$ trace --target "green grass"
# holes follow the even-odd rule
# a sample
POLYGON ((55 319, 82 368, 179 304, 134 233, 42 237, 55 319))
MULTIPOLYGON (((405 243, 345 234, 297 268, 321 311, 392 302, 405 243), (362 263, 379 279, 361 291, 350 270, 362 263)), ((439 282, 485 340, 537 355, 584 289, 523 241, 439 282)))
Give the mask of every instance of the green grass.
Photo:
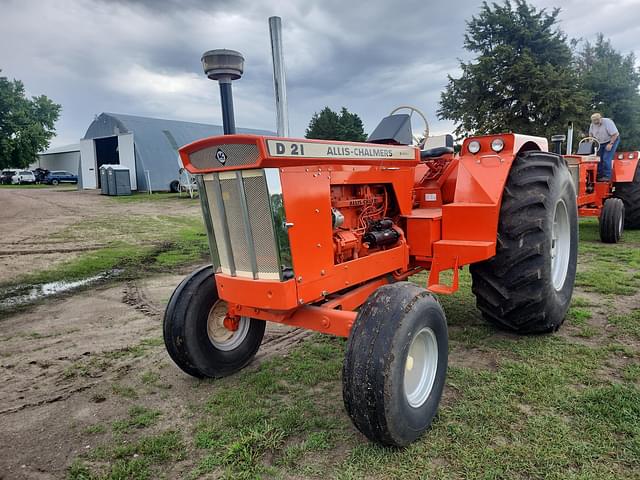
POLYGON ((174 431, 167 431, 159 434, 147 435, 126 443, 120 443, 113 446, 95 449, 86 459, 76 459, 67 472, 67 480, 119 480, 128 479, 143 480, 159 478, 162 473, 162 466, 181 460, 184 456, 185 450, 181 435, 174 431))
POLYGON ((112 384, 112 393, 115 395, 130 399, 135 399, 139 398, 138 392, 133 387, 119 384, 112 384))
POLYGON ((628 313, 614 313, 608 317, 608 321, 619 329, 620 331, 636 340, 640 340, 640 308, 637 308, 628 313))
POLYGON ((579 267, 576 281, 576 285, 588 291, 604 294, 625 295, 632 295, 640 291, 640 230, 625 231, 621 242, 617 244, 602 244, 599 239, 597 219, 583 219, 580 223, 580 232, 579 267))
MULTIPOLYGON (((34 285, 51 282, 81 280, 108 272, 114 272, 113 278, 130 279, 154 272, 165 272, 176 267, 197 262, 209 261, 209 245, 201 217, 158 216, 154 217, 141 215, 136 217, 118 221, 117 217, 85 222, 70 227, 55 235, 60 240, 81 242, 85 238, 111 239, 104 247, 84 253, 72 259, 37 272, 15 278, 11 282, 0 285, 0 301, 3 297, 3 289, 8 296, 18 294, 12 288, 27 289, 34 285)), ((0 308, 0 316, 5 316, 17 310, 30 307, 28 306, 0 308)))
POLYGON ((158 418, 161 414, 161 412, 141 406, 134 406, 129 409, 129 418, 122 420, 118 420, 112 423, 112 428, 114 432, 124 433, 125 432, 129 432, 135 429, 142 429, 153 425, 157 422, 158 418))
POLYGON ((114 202, 121 203, 156 202, 172 201, 176 200, 196 203, 199 202, 198 196, 191 200, 187 193, 182 193, 182 197, 179 193, 165 192, 154 192, 150 194, 147 192, 134 192, 129 196, 109 196, 108 198, 113 200, 114 202))
MULTIPOLYGON (((124 418, 114 421, 97 450, 81 455, 69 468, 68 479, 158 478, 165 474, 169 464, 185 458, 186 478, 323 478, 348 479, 563 479, 588 480, 640 478, 640 308, 620 306, 638 292, 640 233, 626 231, 624 242, 614 246, 599 243, 596 222, 580 221, 580 291, 574 297, 562 334, 518 337, 499 332, 484 321, 476 308, 468 268, 460 273, 460 291, 454 295, 439 297, 448 318, 451 356, 445 397, 433 426, 422 439, 405 449, 387 449, 370 443, 354 429, 343 408, 341 376, 345 339, 315 335, 285 355, 275 356, 228 378, 192 382, 198 398, 181 414, 173 407, 131 407, 124 418), (147 433, 180 414, 182 436, 174 432, 147 433)), ((157 365, 135 374, 141 388, 113 384, 113 394, 127 401, 142 405, 163 376, 157 365)), ((140 346, 117 351, 104 358, 141 357, 160 345, 157 337, 140 346)), ((411 280, 424 287, 425 274, 413 276, 411 280)))

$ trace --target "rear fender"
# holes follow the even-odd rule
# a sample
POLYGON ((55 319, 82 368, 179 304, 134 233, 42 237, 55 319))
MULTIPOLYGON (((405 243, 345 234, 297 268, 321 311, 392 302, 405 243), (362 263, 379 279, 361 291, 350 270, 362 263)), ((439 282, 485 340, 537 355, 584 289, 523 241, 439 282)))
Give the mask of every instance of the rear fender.
POLYGON ((453 202, 443 205, 442 210, 442 238, 433 244, 433 258, 428 283, 430 290, 442 293, 451 293, 457 289, 455 278, 452 286, 441 285, 439 281, 439 272, 452 268, 456 273, 459 266, 491 258, 495 253, 499 216, 503 192, 513 163, 519 153, 534 150, 548 151, 547 139, 509 133, 468 138, 463 142, 458 163, 457 177, 453 202), (475 154, 469 150, 469 145, 475 141, 481 145, 475 154), (497 139, 503 140, 503 147, 494 149, 491 144, 497 139))

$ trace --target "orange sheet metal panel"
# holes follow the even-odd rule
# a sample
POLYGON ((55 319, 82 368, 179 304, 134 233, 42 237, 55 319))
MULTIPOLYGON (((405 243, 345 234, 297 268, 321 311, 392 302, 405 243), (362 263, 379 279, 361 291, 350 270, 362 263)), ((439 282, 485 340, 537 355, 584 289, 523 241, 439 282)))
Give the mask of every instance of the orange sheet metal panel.
POLYGON ((297 283, 304 284, 324 278, 333 267, 334 261, 330 185, 330 177, 331 173, 326 166, 312 168, 300 167, 288 167, 280 169, 286 220, 290 226, 288 230, 294 270, 297 283))
POLYGON ((250 279, 230 276, 223 274, 215 274, 215 280, 220 298, 228 302, 258 308, 280 310, 289 310, 298 307, 298 301, 295 280, 289 280, 284 282, 269 280, 250 279))
POLYGON ((455 240, 486 241, 495 242, 497 236, 497 232, 500 204, 464 203, 456 203, 443 206, 442 235, 442 240, 455 240))
POLYGON ((616 153, 613 163, 612 176, 612 182, 632 182, 636 171, 638 167, 640 152, 624 152, 616 153))
POLYGON ((406 235, 410 251, 410 256, 429 257, 433 256, 432 244, 441 239, 441 226, 442 208, 432 208, 430 209, 417 209, 413 211, 412 215, 406 217, 407 230, 406 235))
POLYGON ((336 292, 397 270, 406 270, 408 266, 409 253, 407 245, 403 243, 399 246, 340 264, 334 265, 327 269, 325 275, 311 280, 304 280, 298 284, 298 298, 306 303, 315 301, 322 298, 324 294, 336 292))

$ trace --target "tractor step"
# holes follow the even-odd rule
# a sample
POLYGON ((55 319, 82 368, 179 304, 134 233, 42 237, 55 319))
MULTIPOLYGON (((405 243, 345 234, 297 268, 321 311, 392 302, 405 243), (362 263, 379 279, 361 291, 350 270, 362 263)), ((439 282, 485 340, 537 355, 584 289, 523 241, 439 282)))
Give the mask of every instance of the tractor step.
POLYGON ((441 240, 434 243, 434 258, 431 268, 428 280, 428 290, 434 293, 441 294, 451 294, 456 292, 459 286, 459 265, 463 265, 491 258, 495 253, 496 242, 482 241, 441 240), (440 283, 440 273, 449 269, 453 269, 453 277, 451 286, 440 283))

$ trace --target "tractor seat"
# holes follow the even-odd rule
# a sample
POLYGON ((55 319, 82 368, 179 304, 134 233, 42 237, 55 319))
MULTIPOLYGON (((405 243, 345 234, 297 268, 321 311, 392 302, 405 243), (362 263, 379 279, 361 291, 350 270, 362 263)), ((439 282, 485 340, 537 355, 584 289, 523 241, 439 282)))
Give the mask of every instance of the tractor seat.
POLYGON ((596 153, 595 150, 595 142, 591 141, 586 141, 588 142, 583 142, 579 144, 578 151, 575 153, 578 155, 592 155, 596 153))
POLYGON ((452 134, 444 134, 446 135, 441 135, 429 137, 425 140, 424 146, 424 150, 420 150, 421 159, 438 157, 446 154, 454 153, 454 140, 452 134))
POLYGON ((449 154, 454 152, 454 148, 445 146, 443 147, 437 147, 419 151, 421 159, 439 157, 445 154, 449 154))

